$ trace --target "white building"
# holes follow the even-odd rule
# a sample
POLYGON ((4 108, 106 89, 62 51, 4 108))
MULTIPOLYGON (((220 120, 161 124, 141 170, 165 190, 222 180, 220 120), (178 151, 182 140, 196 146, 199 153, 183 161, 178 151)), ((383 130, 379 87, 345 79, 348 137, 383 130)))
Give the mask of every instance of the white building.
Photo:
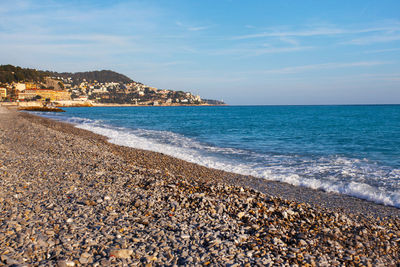
POLYGON ((23 91, 26 90, 26 86, 25 83, 14 83, 14 85, 15 89, 19 91, 23 91))

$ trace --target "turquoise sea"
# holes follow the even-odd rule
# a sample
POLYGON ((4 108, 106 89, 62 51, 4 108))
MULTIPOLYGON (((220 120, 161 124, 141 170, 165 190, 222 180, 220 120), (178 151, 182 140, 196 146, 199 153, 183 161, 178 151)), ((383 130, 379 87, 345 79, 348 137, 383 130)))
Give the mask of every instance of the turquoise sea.
POLYGON ((73 123, 78 127, 107 136, 112 143, 159 152, 202 165, 213 168, 285 182, 298 186, 303 186, 341 193, 387 205, 400 207, 400 105, 384 105, 382 106, 228 106, 206 107, 111 107, 65 108, 67 112, 41 115, 73 123))

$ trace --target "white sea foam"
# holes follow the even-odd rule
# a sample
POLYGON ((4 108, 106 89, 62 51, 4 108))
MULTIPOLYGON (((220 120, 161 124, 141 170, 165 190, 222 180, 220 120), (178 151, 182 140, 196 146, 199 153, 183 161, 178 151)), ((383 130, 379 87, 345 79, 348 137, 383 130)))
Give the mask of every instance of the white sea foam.
POLYGON ((115 144, 163 153, 181 159, 208 167, 245 175, 250 175, 267 179, 284 182, 297 186, 301 186, 344 194, 386 205, 400 207, 400 189, 399 180, 400 169, 388 171, 378 168, 372 163, 365 159, 354 159, 343 157, 321 157, 317 159, 288 155, 264 155, 233 148, 223 148, 207 145, 175 133, 164 131, 156 131, 139 129, 135 130, 123 128, 111 127, 103 124, 99 121, 84 121, 79 118, 77 127, 108 137, 110 142, 115 144))

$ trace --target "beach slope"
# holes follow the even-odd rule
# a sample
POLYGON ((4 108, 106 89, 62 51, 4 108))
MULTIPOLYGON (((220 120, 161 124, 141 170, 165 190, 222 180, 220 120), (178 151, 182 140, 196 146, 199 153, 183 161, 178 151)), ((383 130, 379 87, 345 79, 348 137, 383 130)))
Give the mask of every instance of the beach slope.
POLYGON ((103 137, 65 124, 0 107, 0 262, 7 265, 20 264, 59 264, 57 266, 146 264, 167 265, 235 265, 301 264, 336 265, 342 264, 395 265, 399 263, 400 224, 398 218, 398 209, 377 205, 364 201, 321 192, 208 169, 160 154, 112 145, 103 137), (393 215, 386 218, 379 218, 379 209, 385 215, 393 215))

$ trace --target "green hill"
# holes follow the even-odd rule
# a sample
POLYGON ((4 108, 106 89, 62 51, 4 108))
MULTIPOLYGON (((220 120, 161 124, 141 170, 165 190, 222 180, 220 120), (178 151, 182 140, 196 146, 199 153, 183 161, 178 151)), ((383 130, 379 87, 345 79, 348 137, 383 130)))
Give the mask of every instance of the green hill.
POLYGON ((26 68, 22 68, 18 66, 8 65, 0 65, 0 83, 25 82, 43 82, 45 77, 48 76, 53 77, 72 78, 73 83, 79 83, 85 80, 89 82, 97 81, 103 83, 108 82, 129 83, 134 81, 126 76, 122 74, 109 70, 94 71, 82 72, 71 73, 67 72, 60 73, 51 71, 45 71, 33 69, 26 68))
POLYGON ((129 83, 133 82, 133 80, 126 76, 122 74, 109 70, 102 70, 100 71, 95 71, 81 72, 71 73, 65 72, 61 73, 53 72, 49 72, 51 76, 56 77, 61 77, 66 78, 71 77, 74 82, 75 83, 79 83, 85 80, 89 82, 97 81, 103 83, 108 82, 129 83))
POLYGON ((40 71, 33 69, 26 68, 16 67, 12 65, 0 65, 0 83, 24 82, 43 82, 45 77, 49 74, 43 71, 40 71))

